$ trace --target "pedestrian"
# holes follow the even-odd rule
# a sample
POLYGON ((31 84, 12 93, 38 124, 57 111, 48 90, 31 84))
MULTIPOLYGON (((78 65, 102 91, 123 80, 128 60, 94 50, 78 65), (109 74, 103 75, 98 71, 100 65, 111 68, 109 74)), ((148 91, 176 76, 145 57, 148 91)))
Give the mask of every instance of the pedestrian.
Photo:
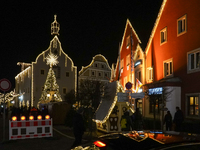
POLYGON ((75 140, 72 146, 72 148, 77 146, 81 144, 82 140, 82 137, 84 133, 85 129, 84 121, 83 116, 84 110, 81 106, 75 114, 73 120, 73 131, 75 138, 75 140))
POLYGON ((173 121, 175 125, 175 131, 181 131, 181 126, 183 122, 184 119, 183 114, 179 107, 176 107, 176 112, 174 116, 174 120, 173 121))
POLYGON ((167 114, 165 115, 163 125, 166 124, 166 131, 171 131, 172 123, 172 116, 170 112, 171 111, 167 111, 167 114))
POLYGON ((132 127, 133 130, 133 126, 131 118, 128 111, 127 111, 123 113, 125 114, 123 115, 122 115, 120 123, 121 123, 121 130, 124 131, 130 131, 132 127))
MULTIPOLYGON (((140 130, 144 127, 142 127, 143 123, 142 114, 140 112, 139 108, 136 108, 136 110, 133 115, 134 115, 134 126, 135 130, 140 130)), ((132 118, 133 118, 133 117, 132 116, 132 118)))

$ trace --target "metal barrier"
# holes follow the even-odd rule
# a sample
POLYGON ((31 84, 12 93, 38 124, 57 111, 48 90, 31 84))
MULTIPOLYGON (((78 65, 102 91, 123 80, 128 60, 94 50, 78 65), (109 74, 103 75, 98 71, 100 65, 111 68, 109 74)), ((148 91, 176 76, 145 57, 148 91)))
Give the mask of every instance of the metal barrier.
POLYGON ((25 116, 22 116, 20 121, 17 121, 17 117, 15 116, 12 117, 12 120, 9 120, 9 140, 23 139, 30 138, 36 138, 47 137, 51 137, 53 136, 52 127, 53 121, 52 123, 52 118, 50 119, 49 115, 46 116, 44 120, 42 120, 42 116, 39 115, 37 118, 37 120, 34 120, 34 117, 32 116, 29 117, 29 120, 26 120, 25 116))

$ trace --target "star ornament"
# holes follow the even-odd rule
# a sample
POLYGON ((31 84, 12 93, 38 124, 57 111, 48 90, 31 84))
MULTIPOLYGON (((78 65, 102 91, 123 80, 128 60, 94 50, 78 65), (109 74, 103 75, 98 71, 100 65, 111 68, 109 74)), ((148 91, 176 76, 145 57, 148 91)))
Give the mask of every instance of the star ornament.
POLYGON ((46 57, 47 63, 48 66, 49 64, 51 68, 53 65, 57 65, 59 63, 57 59, 58 57, 58 56, 51 53, 47 55, 49 56, 46 57))

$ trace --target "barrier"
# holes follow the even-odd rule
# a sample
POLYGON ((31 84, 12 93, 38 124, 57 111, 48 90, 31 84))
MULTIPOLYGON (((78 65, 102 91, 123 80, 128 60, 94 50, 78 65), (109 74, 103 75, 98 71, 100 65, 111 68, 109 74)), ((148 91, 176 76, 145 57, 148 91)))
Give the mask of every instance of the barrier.
POLYGON ((9 122, 9 140, 23 139, 30 138, 38 138, 47 137, 51 137, 53 136, 52 127, 52 118, 46 117, 49 119, 42 120, 40 116, 38 116, 38 120, 32 120, 33 116, 28 117, 30 118, 29 120, 25 120, 25 118, 26 117, 22 116, 20 121, 17 121, 16 117, 15 116, 12 118, 12 122, 10 119, 9 122))

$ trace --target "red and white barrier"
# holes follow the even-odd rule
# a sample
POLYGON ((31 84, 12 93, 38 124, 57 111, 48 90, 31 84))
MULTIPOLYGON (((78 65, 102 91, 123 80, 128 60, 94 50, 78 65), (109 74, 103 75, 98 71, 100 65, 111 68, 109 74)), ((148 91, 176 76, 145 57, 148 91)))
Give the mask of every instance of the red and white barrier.
MULTIPOLYGON (((32 138, 50 137, 54 136, 53 135, 52 128, 53 121, 52 123, 52 118, 47 119, 43 120, 26 120, 23 118, 24 116, 20 118, 22 119, 19 121, 15 121, 17 120, 16 117, 11 120, 9 120, 9 140, 21 139, 32 138)), ((31 118, 31 117, 32 116, 28 117, 31 118)))

